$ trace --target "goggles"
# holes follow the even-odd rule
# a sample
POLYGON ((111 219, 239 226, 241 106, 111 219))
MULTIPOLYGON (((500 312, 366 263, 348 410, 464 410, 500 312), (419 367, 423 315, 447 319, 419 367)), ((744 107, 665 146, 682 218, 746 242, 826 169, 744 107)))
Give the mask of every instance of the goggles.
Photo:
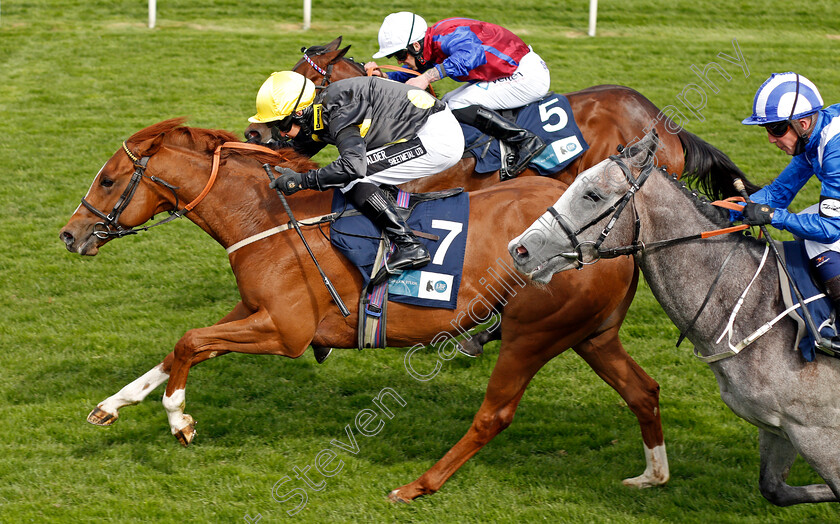
POLYGON ((790 121, 785 120, 785 121, 776 122, 763 125, 762 126, 769 134, 773 136, 778 138, 784 136, 787 132, 790 126, 790 121))
POLYGON ((281 132, 286 133, 290 131, 293 123, 292 116, 290 115, 280 120, 271 122, 270 121, 269 126, 274 128, 281 132))
POLYGON ((407 58, 408 54, 408 50, 407 49, 404 49, 397 51, 386 56, 389 58, 394 58, 398 61, 405 61, 407 58))

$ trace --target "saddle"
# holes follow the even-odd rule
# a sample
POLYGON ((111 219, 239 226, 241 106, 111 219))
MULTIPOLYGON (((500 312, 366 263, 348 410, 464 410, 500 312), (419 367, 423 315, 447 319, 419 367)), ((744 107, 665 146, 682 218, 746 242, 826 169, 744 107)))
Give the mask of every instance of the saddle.
POLYGON ((433 255, 431 263, 417 270, 406 271, 376 286, 370 286, 372 276, 376 274, 390 252, 384 235, 369 220, 347 203, 339 190, 334 193, 332 209, 342 215, 331 226, 330 239, 334 246, 340 251, 360 270, 365 283, 359 301, 358 348, 386 347, 385 332, 388 300, 426 307, 455 309, 465 253, 469 211, 469 195, 459 188, 429 193, 410 194, 391 186, 382 186, 387 198, 392 199, 396 209, 433 255))
MULTIPOLYGON (((543 98, 523 107, 499 111, 502 116, 541 137, 548 145, 545 150, 531 161, 530 166, 541 175, 550 176, 560 171, 589 148, 574 119, 570 104, 565 96, 561 94, 550 93, 543 98)), ((475 172, 480 173, 490 173, 500 169, 502 157, 507 154, 504 144, 471 126, 461 124, 466 144, 464 156, 473 156, 476 160, 475 172)))

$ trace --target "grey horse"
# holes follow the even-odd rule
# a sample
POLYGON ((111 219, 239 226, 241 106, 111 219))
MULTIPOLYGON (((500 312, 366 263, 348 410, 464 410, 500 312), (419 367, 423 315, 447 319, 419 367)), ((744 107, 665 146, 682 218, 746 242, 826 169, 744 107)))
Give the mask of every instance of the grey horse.
MULTIPOLYGON (((537 282, 548 282, 554 273, 595 262, 599 255, 633 252, 652 292, 670 318, 695 346, 695 353, 708 363, 718 382, 721 397, 733 412, 759 428, 760 469, 759 486, 763 497, 779 506, 818 502, 838 502, 840 492, 840 360, 818 353, 813 362, 807 362, 795 348, 795 323, 786 316, 738 353, 740 343, 784 310, 776 264, 763 242, 739 233, 703 239, 668 241, 730 226, 727 214, 665 173, 652 168, 651 159, 657 147, 656 135, 649 135, 618 157, 610 157, 580 175, 550 210, 508 246, 516 267, 537 282), (827 483, 793 487, 785 481, 798 452, 827 483)), ((719 179, 713 184, 731 184, 731 180, 719 179)))

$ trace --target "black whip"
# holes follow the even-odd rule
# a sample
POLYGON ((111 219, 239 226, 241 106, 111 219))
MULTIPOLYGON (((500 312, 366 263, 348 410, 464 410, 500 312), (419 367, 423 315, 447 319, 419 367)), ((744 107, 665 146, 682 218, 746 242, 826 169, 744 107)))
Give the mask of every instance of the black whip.
MULTIPOLYGON (((335 288, 320 266, 316 259, 314 254, 305 239, 299 226, 283 193, 280 189, 275 188, 283 206, 294 228, 297 232, 312 259, 320 274, 324 283, 328 290, 332 298, 345 318, 349 316, 350 312, 346 306, 335 288)), ((275 179, 272 172, 272 168, 270 164, 266 163, 263 167, 272 183, 275 179)))

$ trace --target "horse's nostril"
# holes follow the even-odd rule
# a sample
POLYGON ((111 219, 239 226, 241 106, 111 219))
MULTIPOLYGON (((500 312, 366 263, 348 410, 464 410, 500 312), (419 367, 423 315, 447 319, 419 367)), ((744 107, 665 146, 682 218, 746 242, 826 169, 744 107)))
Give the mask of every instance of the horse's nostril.
POLYGON ((59 234, 61 239, 65 244, 68 248, 72 245, 75 239, 71 233, 67 231, 63 231, 59 234))
POLYGON ((520 256, 526 256, 528 255, 528 251, 524 246, 520 245, 516 247, 516 253, 520 256))

